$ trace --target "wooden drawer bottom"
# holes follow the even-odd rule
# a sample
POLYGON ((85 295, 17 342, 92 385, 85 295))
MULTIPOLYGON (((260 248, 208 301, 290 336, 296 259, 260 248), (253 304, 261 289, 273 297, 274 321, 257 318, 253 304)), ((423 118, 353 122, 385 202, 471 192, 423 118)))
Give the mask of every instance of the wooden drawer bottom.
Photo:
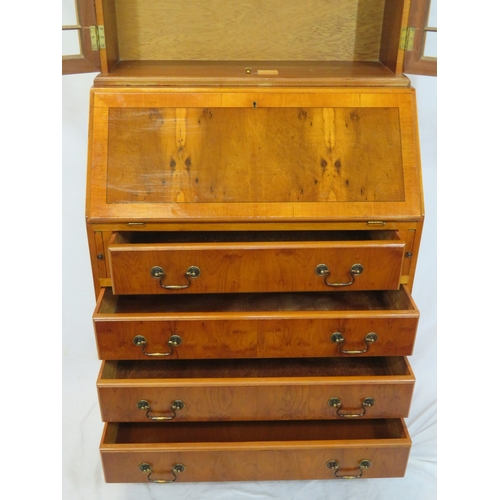
POLYGON ((168 425, 158 423, 106 423, 100 448, 106 482, 173 482, 283 480, 319 480, 336 479, 344 476, 369 478, 382 477, 403 477, 406 469, 411 443, 404 421, 398 418, 358 421, 229 422, 183 423, 168 425), (181 465, 182 472, 173 473, 177 464, 181 465), (360 464, 370 465, 365 469, 360 464))

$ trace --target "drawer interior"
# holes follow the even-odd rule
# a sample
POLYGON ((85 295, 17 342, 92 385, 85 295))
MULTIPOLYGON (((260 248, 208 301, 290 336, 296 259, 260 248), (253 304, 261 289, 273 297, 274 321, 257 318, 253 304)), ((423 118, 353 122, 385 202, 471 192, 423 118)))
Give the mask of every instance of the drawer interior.
POLYGON ((224 379, 228 380, 238 378, 288 378, 307 377, 319 378, 367 376, 371 377, 384 376, 399 376, 403 377, 411 375, 410 369, 404 357, 374 357, 368 358, 263 359, 247 359, 233 360, 229 359, 213 360, 158 360, 153 363, 141 360, 129 361, 106 362, 103 369, 101 379, 127 379, 131 380, 138 379, 224 379))
POLYGON ((185 423, 177 422, 167 425, 156 423, 131 423, 109 424, 102 444, 177 443, 210 443, 223 442, 227 443, 242 442, 274 442, 351 440, 356 441, 371 439, 401 439, 408 438, 406 428, 400 419, 376 419, 372 420, 344 421, 292 421, 282 422, 278 421, 258 422, 219 422, 185 423))
POLYGON ((170 244, 207 243, 237 243, 260 242, 314 242, 323 241, 328 242, 349 241, 400 241, 398 234, 395 230, 355 230, 351 231, 219 231, 213 232, 191 231, 177 231, 173 232, 165 231, 156 232, 152 231, 139 231, 119 232, 115 233, 114 244, 170 244))
POLYGON ((309 311, 405 311, 417 312, 405 288, 401 287, 397 290, 381 291, 364 291, 344 292, 337 294, 318 292, 290 293, 242 294, 218 294, 208 295, 196 294, 190 295, 189 300, 182 296, 144 295, 113 295, 111 289, 107 288, 97 314, 146 314, 207 313, 211 312, 218 313, 232 312, 237 313, 259 313, 309 311))

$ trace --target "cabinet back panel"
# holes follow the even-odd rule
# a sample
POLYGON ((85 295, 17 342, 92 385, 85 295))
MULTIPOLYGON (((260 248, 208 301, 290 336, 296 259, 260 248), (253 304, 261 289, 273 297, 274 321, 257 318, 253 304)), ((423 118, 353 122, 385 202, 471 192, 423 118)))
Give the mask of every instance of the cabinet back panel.
POLYGON ((264 0, 248 0, 233 2, 225 0, 202 0, 185 2, 180 0, 115 0, 120 60, 298 60, 378 61, 382 34, 385 0, 264 0))

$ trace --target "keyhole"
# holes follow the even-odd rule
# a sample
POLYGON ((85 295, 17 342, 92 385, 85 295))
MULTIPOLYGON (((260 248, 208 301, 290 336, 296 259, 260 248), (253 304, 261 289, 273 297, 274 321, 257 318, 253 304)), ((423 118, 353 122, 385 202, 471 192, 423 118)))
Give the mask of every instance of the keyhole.
POLYGON ((255 109, 257 107, 257 103, 255 102, 253 102, 253 108, 255 109))

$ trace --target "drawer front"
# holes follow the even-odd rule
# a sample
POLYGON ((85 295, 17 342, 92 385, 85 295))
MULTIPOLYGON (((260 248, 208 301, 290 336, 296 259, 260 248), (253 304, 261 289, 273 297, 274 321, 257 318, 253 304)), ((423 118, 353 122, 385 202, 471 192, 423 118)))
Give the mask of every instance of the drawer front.
POLYGON ((398 240, 358 241, 317 241, 202 243, 133 244, 121 241, 118 235, 109 245, 109 255, 112 287, 114 294, 217 293, 309 291, 386 290, 399 288, 404 254, 405 243, 398 240))
POLYGON ((216 481, 295 480, 334 480, 342 476, 368 478, 403 477, 406 469, 411 443, 404 422, 395 420, 348 422, 348 426, 340 425, 347 422, 286 422, 246 423, 212 423, 206 427, 199 424, 179 424, 175 426, 163 426, 136 424, 106 424, 100 450, 106 482, 127 482, 170 481, 183 482, 216 481), (172 473, 176 464, 181 464, 180 472, 172 473), (188 433, 187 441, 181 440, 188 433))
POLYGON ((185 297, 115 297, 109 289, 101 291, 93 318, 99 357, 103 360, 136 359, 194 359, 319 357, 386 356, 411 355, 420 314, 404 285, 398 291, 376 292, 359 292, 339 294, 294 294, 190 296, 188 301, 185 297))
POLYGON ((406 417, 409 411, 415 380, 406 358, 392 357, 342 360, 323 359, 311 360, 246 360, 224 361, 220 360, 155 363, 153 367, 149 362, 104 362, 97 385, 103 422, 126 422, 244 420, 295 420, 406 417))

